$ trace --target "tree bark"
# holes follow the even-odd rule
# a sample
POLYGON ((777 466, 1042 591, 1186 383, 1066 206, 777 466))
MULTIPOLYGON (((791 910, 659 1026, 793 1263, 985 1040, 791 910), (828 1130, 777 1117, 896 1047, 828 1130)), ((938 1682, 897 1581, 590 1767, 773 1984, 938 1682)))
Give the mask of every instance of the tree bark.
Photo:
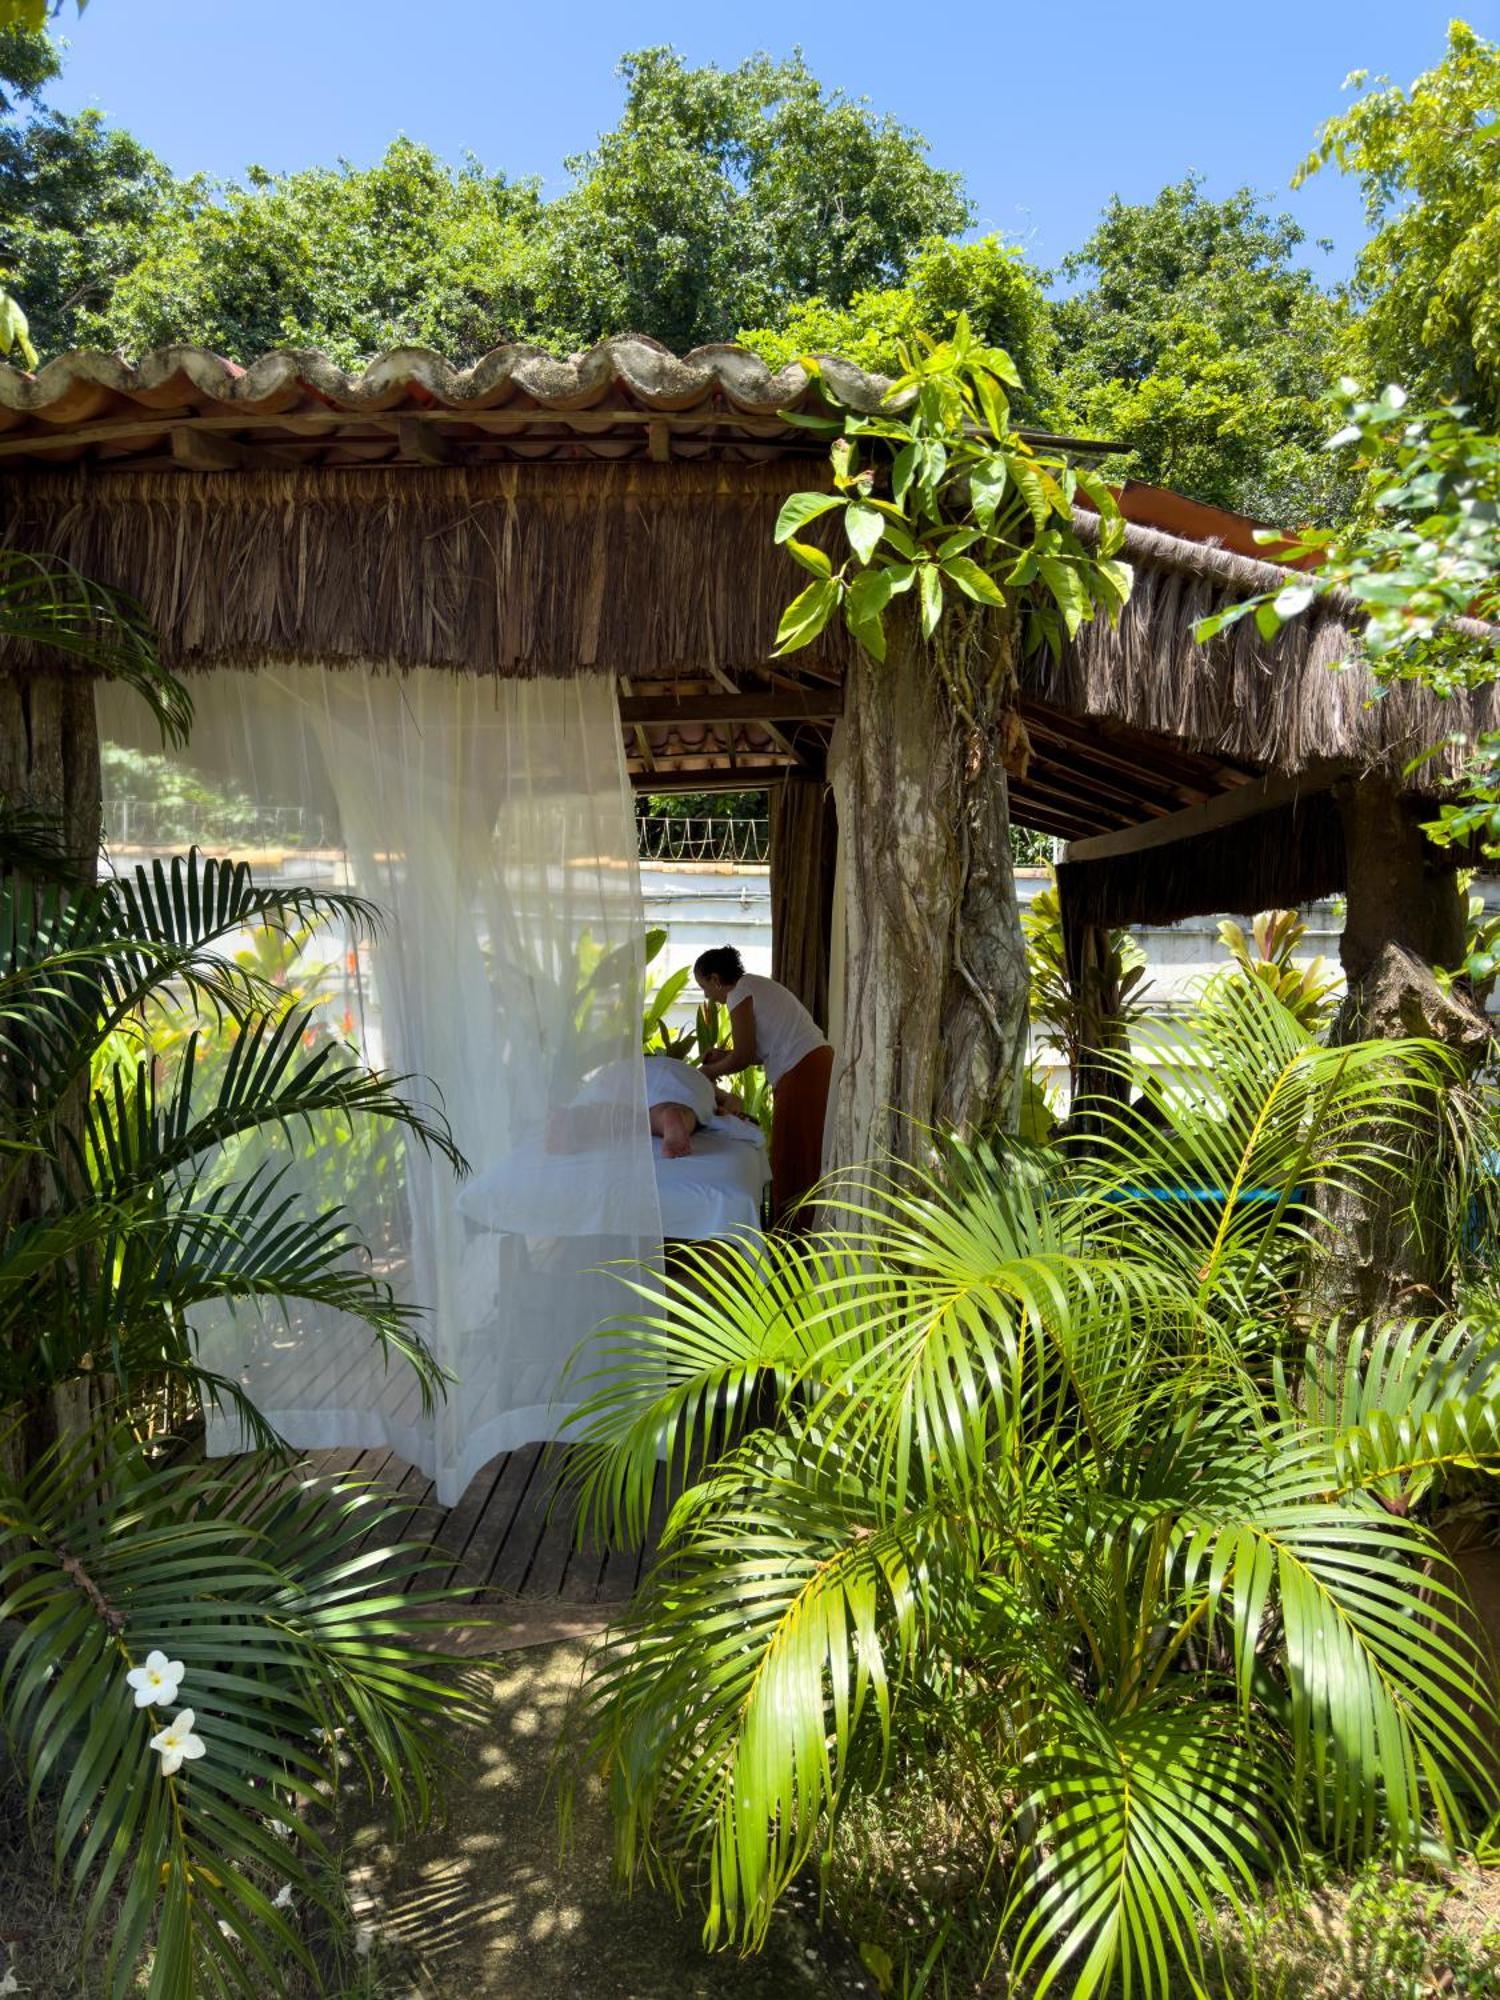
MULTIPOLYGON (((1433 968, 1457 969, 1465 957, 1464 909, 1452 859, 1422 834, 1418 808, 1389 780, 1366 775, 1339 788, 1346 853, 1347 912, 1340 953, 1348 989, 1334 1027, 1334 1041, 1421 1036, 1446 1047, 1463 1079, 1473 1075, 1492 1047, 1492 1029, 1461 981, 1440 985, 1433 968)), ((1330 1303, 1363 1317, 1402 1313, 1425 1314, 1447 1304, 1444 1282, 1448 1245, 1434 1215, 1423 1216, 1413 1204, 1413 1190, 1422 1187, 1421 1168, 1438 1142, 1438 1111, 1432 1105, 1409 1136, 1389 1130, 1397 1158, 1376 1184, 1341 1190, 1327 1206, 1334 1251, 1330 1303)))
POLYGON ((845 942, 843 1026, 829 1155, 835 1169, 859 1166, 886 1157, 921 1159, 934 1129, 1015 1129, 1026 1040, 1027 972, 1010 849, 1006 762, 1025 740, 1013 707, 1015 633, 988 622, 938 628, 945 651, 921 640, 913 618, 890 620, 887 659, 879 663, 857 648, 850 664, 832 771, 843 854, 845 942))
POLYGON ((1079 1028, 1078 1045, 1070 1070, 1070 1100, 1067 1130, 1081 1137, 1098 1136, 1111 1110, 1129 1099, 1128 1080, 1110 1059, 1128 1049, 1129 1039, 1123 1016, 1121 993, 1121 961, 1107 925, 1087 924, 1080 926, 1077 937, 1065 939, 1069 976, 1078 1005, 1079 1028))
POLYGON ((827 783, 821 779, 793 773, 771 791, 769 876, 772 922, 772 976, 798 997, 821 1026, 828 1026, 830 951, 837 832, 827 783))
POLYGON ((0 675, 0 800, 9 808, 44 816, 53 823, 61 843, 63 870, 80 886, 96 879, 102 812, 99 748, 92 681, 81 673, 23 678, 0 675))
MULTIPOLYGON (((0 799, 8 809, 44 819, 58 844, 57 871, 80 888, 96 880, 102 815, 99 749, 92 680, 79 673, 25 678, 0 677, 0 799)), ((97 1377, 65 1383, 48 1395, 34 1398, 21 1409, 19 1426, 0 1442, 0 1470, 10 1473, 28 1467, 56 1438, 81 1431, 103 1391, 97 1377)), ((34 1175, 23 1172, 12 1185, 0 1226, 6 1228, 49 1205, 40 1166, 34 1175)), ((0 1119, 20 1108, 28 1079, 0 1066, 0 1119)))

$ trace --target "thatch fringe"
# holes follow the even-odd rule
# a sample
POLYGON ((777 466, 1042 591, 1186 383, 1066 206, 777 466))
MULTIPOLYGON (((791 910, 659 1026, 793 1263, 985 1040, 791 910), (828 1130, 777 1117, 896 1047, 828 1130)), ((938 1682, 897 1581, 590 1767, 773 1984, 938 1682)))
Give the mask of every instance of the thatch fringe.
MULTIPOLYGON (((584 669, 652 679, 763 667, 783 608, 804 581, 771 536, 784 495, 827 476, 808 461, 628 463, 509 463, 463 468, 31 473, 0 484, 0 532, 12 546, 54 552, 142 600, 169 665, 180 670, 314 660, 563 677, 584 669)), ((1026 670, 1025 692, 1079 717, 1115 720, 1235 760, 1293 773, 1327 761, 1397 770, 1453 734, 1500 727, 1500 701, 1491 690, 1446 702, 1406 685, 1379 697, 1365 670, 1330 671, 1353 650, 1348 607, 1320 605, 1266 646, 1248 619, 1205 650, 1192 639, 1196 621, 1245 594, 1276 585, 1282 571, 1216 548, 1131 525, 1124 552, 1136 569, 1135 591, 1116 629, 1096 620, 1058 662, 1036 658, 1026 670)), ((836 624, 818 646, 823 663, 841 667, 851 642, 836 624)), ((1453 767, 1451 750, 1423 774, 1427 784, 1453 767)), ((0 652, 0 669, 29 661, 0 652)))
MULTIPOLYGON (((1407 682, 1382 692, 1366 667, 1341 667, 1357 646, 1358 608, 1346 598, 1316 604, 1268 645, 1246 618, 1204 649, 1192 637, 1198 621, 1236 601, 1281 586, 1288 578, 1282 569, 1217 548, 1131 525, 1123 553, 1135 568, 1135 587, 1115 629, 1101 619, 1083 628, 1062 661, 1033 660, 1024 683, 1029 694, 1080 716, 1112 719, 1173 738, 1199 750, 1293 774, 1327 762, 1399 772, 1435 745, 1500 725, 1500 695, 1491 687, 1445 701, 1407 682)), ((1425 766, 1417 784, 1452 774, 1459 754, 1451 749, 1425 766)), ((1500 645, 1497 628, 1465 623, 1479 647, 1500 645)), ((1089 537, 1097 531, 1093 516, 1079 515, 1078 526, 1089 537)))
POLYGON ((1332 793, 1320 792, 1236 824, 1129 854, 1089 861, 1058 864, 1056 871, 1066 936, 1076 938, 1082 926, 1123 927, 1145 923, 1164 924, 1212 913, 1251 914, 1270 907, 1295 907, 1342 890, 1345 885, 1345 845, 1340 811, 1332 793))
MULTIPOLYGON (((36 476, 5 485, 1 531, 12 545, 61 553, 91 575, 138 596, 154 624, 167 662, 177 670, 316 660, 542 677, 589 670, 648 677, 756 667, 770 654, 780 611, 800 587, 797 571, 771 537, 785 493, 818 481, 808 464, 507 464, 473 468, 252 471, 201 475, 164 472, 36 476)), ((833 633, 825 653, 841 660, 845 641, 833 633)))

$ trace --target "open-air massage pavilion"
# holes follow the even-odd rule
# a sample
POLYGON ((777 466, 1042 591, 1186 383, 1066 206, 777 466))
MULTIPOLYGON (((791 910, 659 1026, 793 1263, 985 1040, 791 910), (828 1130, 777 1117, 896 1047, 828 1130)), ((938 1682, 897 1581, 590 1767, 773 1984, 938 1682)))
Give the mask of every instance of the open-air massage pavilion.
MULTIPOLYGON (((526 1512, 540 1450, 577 1397, 561 1375, 566 1355, 619 1300, 603 1262, 660 1255, 663 1209, 639 1085, 640 904, 631 791, 768 788, 775 971, 825 1023, 837 1053, 830 1164, 911 1146, 912 1123, 963 1107, 969 1067, 1014 1072, 1016 1025, 964 990, 947 949, 961 894, 1014 913, 1009 869, 959 879, 948 773, 955 747, 914 634, 879 668, 837 627, 807 651, 772 659, 776 621, 799 582, 771 530, 786 494, 828 481, 824 441, 784 414, 825 408, 819 381, 725 346, 677 358, 644 338, 619 338, 571 362, 504 347, 465 371, 417 349, 391 352, 354 377, 313 354, 272 354, 243 369, 198 349, 168 348, 134 367, 93 353, 62 357, 31 377, 0 369, 0 501, 8 545, 58 554, 145 605, 166 663, 189 677, 199 718, 184 758, 202 797, 223 802, 225 850, 250 826, 262 862, 363 891, 385 922, 327 974, 333 1023, 389 1068, 427 1079, 476 1173, 461 1185, 440 1160, 370 1161, 351 1144, 296 1163, 312 1197, 344 1200, 397 1279, 430 1309, 429 1340, 458 1383, 435 1414, 337 1324, 223 1321, 201 1333, 293 1443, 371 1471, 403 1461, 403 1491, 453 1509, 443 1536, 479 1579, 587 1600, 629 1591, 635 1557, 570 1552, 566 1523, 526 1512), (539 1143, 549 1115, 602 1070, 626 1077, 627 1116, 606 1145, 559 1159, 539 1143)), ((1351 637, 1338 605, 1319 605, 1267 645, 1247 619, 1204 650, 1195 621, 1277 580, 1245 521, 1151 488, 1124 489, 1133 594, 1117 626, 1086 625, 1061 661, 1036 654, 1021 667, 1020 723, 988 760, 993 812, 1068 843, 1058 872, 1073 975, 1102 1011, 1100 938, 1112 926, 1346 896, 1345 971, 1368 1026, 1412 1029, 1441 996, 1421 969, 1462 955, 1454 865, 1419 830, 1444 760, 1408 769, 1438 739, 1497 720, 1403 687, 1376 701, 1362 670, 1336 671, 1351 637)), ((17 652, 0 680, 0 793, 62 809, 82 853, 99 825, 100 737, 108 744, 105 821, 130 759, 162 751, 140 703, 17 652)), ((884 384, 830 359, 821 377, 855 408, 877 408, 884 384)))

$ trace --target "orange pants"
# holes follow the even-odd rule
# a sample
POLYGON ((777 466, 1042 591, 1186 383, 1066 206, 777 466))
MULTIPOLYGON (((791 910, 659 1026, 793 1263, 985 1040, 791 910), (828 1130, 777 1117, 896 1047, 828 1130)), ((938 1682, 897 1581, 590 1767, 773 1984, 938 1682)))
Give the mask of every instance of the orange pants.
POLYGON ((826 1046, 810 1052, 774 1085, 772 1132, 770 1150, 773 1222, 792 1231, 805 1226, 808 1219, 801 1213, 804 1196, 821 1180, 825 1123, 833 1063, 833 1050, 826 1046))

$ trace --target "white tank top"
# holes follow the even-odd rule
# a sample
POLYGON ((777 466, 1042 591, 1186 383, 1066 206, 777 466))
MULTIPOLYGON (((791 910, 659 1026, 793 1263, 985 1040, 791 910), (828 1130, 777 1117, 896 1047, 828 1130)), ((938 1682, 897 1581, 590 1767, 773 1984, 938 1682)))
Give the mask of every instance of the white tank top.
POLYGON ((731 1013, 747 999, 752 1003, 758 1059, 773 1086, 810 1053, 828 1045, 808 1010, 786 987, 767 977, 746 973, 730 992, 725 1003, 731 1013))

